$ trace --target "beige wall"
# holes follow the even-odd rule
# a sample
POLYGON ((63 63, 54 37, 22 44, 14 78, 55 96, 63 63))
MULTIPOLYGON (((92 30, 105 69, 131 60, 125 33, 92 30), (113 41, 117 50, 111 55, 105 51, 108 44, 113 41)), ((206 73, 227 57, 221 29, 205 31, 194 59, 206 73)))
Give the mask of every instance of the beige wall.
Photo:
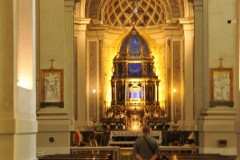
MULTIPOLYGON (((38 21, 37 25, 39 25, 39 31, 37 39, 39 40, 39 49, 37 53, 38 55, 37 61, 39 62, 39 69, 38 71, 40 76, 41 69, 50 69, 51 65, 49 60, 53 58, 55 61, 53 65, 54 69, 63 69, 63 97, 64 107, 62 108, 58 106, 48 106, 44 108, 39 108, 37 112, 39 125, 39 131, 37 135, 37 151, 46 151, 46 154, 63 153, 69 153, 69 148, 70 144, 69 142, 70 132, 73 126, 73 107, 75 103, 74 91, 74 87, 73 50, 73 14, 74 0, 38 0, 37 6, 38 10, 37 16, 38 21), (49 142, 49 137, 53 137, 55 139, 54 143, 49 142)), ((38 94, 40 95, 40 90, 38 90, 38 94)), ((41 78, 39 76, 39 81, 41 78)), ((41 97, 37 97, 38 99, 41 97)))
POLYGON ((195 37, 195 42, 202 43, 195 46, 202 46, 201 50, 195 50, 197 54, 202 54, 202 59, 195 60, 195 67, 202 63, 202 70, 195 70, 196 74, 195 78, 203 78, 203 83, 201 82, 195 83, 196 87, 202 87, 204 92, 202 101, 201 103, 205 105, 199 110, 203 113, 199 119, 200 142, 200 153, 216 153, 230 155, 236 155, 237 148, 235 128, 234 129, 234 124, 236 117, 236 107, 238 107, 238 79, 237 66, 236 43, 236 36, 235 38, 236 28, 235 24, 228 24, 227 20, 235 18, 235 0, 206 0, 201 2, 197 0, 195 0, 195 5, 199 7, 195 16, 198 21, 194 22, 199 25, 195 27, 200 30, 198 27, 203 26, 202 32, 196 32, 195 37), (210 89, 209 70, 212 68, 217 68, 221 65, 219 60, 220 56, 224 59, 223 63, 223 67, 228 68, 233 68, 233 86, 234 102, 235 106, 232 108, 228 106, 217 106, 214 108, 209 108, 210 94, 210 89), (219 140, 227 140, 227 145, 225 148, 218 145, 219 140), (202 72, 203 77, 199 76, 202 72))
POLYGON ((65 15, 64 0, 40 0, 40 7, 40 17, 39 21, 40 29, 40 68, 43 69, 49 69, 51 65, 50 61, 48 61, 52 58, 56 60, 54 63, 54 68, 64 68, 64 64, 65 42, 65 15))
POLYGON ((210 68, 215 67, 219 67, 219 65, 220 61, 218 60, 220 57, 224 58, 224 59, 223 63, 224 67, 235 67, 236 62, 235 59, 235 42, 236 40, 234 36, 235 32, 235 28, 236 29, 234 24, 229 24, 228 25, 227 20, 232 19, 235 17, 234 9, 235 4, 234 0, 209 0, 208 3, 208 18, 208 42, 209 62, 209 66, 210 68))
POLYGON ((0 115, 1 119, 13 118, 13 112, 12 114, 13 109, 14 97, 13 87, 14 65, 13 67, 14 61, 14 35, 13 28, 14 30, 13 21, 13 2, 9 0, 5 0, 5 5, 1 5, 0 13, 0 62, 1 60, 0 67, 0 86, 1 90, 3 90, 6 92, 0 92, 0 115))
POLYGON ((0 72, 1 76, 0 81, 0 86, 1 90, 0 97, 0 142, 0 159, 17 160, 32 160, 36 159, 36 135, 37 129, 36 116, 35 112, 36 110, 35 72, 35 44, 34 13, 35 13, 33 1, 29 0, 15 1, 7 0, 1 3, 0 10, 1 14, 0 19, 1 23, 0 32, 0 57, 1 61, 0 72))

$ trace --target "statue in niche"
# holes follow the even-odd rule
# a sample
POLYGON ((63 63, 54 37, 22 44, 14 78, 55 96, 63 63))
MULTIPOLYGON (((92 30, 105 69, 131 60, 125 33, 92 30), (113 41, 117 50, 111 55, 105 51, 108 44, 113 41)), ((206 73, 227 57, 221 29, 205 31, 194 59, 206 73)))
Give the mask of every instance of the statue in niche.
POLYGON ((60 100, 60 80, 59 80, 57 75, 52 73, 49 73, 49 75, 45 77, 44 86, 45 97, 43 98, 45 98, 45 102, 59 102, 60 100))

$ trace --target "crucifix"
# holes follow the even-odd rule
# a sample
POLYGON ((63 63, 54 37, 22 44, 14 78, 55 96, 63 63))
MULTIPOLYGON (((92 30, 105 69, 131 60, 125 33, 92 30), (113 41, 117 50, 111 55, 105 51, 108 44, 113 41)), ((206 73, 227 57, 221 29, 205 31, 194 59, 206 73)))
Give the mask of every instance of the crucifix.
POLYGON ((49 60, 51 62, 51 66, 50 69, 54 69, 53 64, 55 60, 53 58, 49 60))
POLYGON ((224 68, 223 67, 222 63, 224 59, 221 57, 217 60, 220 60, 219 70, 220 69, 224 68))

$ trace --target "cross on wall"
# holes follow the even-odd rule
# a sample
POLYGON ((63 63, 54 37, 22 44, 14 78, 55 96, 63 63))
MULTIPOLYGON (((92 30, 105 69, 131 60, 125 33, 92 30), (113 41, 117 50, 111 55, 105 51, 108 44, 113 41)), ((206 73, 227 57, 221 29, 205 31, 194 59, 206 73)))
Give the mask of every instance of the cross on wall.
POLYGON ((55 60, 53 58, 49 60, 51 64, 51 65, 50 69, 54 69, 53 64, 55 60))

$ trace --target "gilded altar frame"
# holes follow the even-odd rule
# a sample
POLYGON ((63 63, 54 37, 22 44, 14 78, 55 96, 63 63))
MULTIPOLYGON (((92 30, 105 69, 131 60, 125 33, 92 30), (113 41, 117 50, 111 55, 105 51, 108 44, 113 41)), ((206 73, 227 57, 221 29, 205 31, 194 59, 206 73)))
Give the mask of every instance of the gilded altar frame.
POLYGON ((210 107, 221 106, 226 106, 233 107, 234 104, 233 99, 233 69, 231 68, 214 68, 210 69, 210 107))
POLYGON ((41 71, 40 90, 41 90, 40 97, 40 107, 54 106, 61 107, 61 108, 64 107, 64 102, 63 104, 64 98, 64 91, 63 93, 64 88, 63 69, 42 69, 41 71))

